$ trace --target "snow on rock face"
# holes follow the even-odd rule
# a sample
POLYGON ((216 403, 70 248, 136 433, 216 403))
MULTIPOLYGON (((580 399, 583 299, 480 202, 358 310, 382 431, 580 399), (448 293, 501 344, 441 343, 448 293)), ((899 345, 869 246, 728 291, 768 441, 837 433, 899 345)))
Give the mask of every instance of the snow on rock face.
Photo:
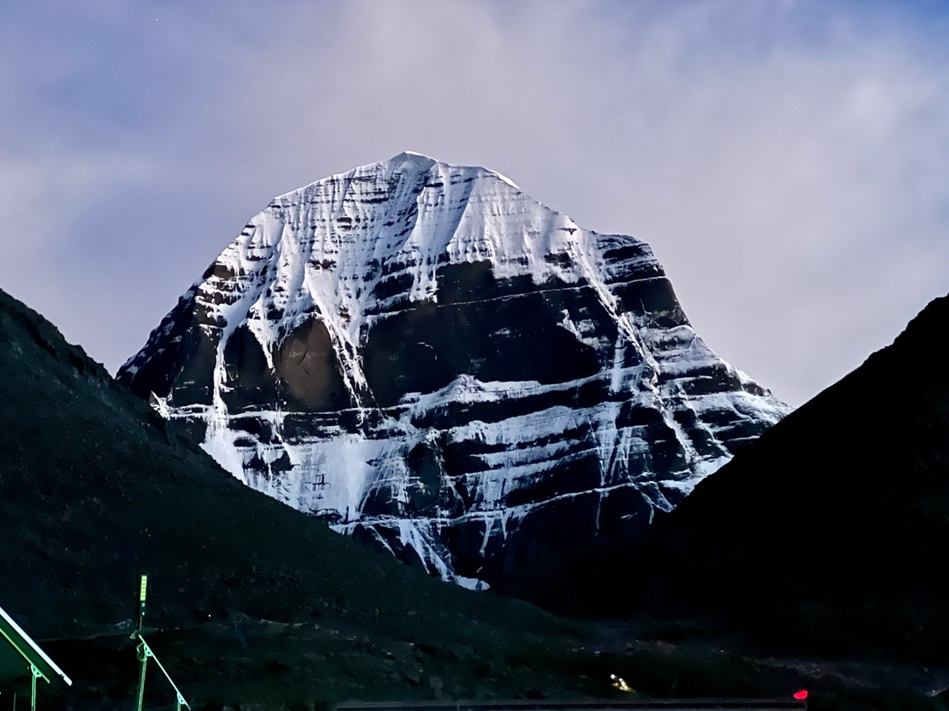
POLYGON ((669 510, 700 481, 789 411, 786 405, 714 355, 692 329, 649 246, 629 236, 595 234, 533 200, 509 180, 484 168, 451 166, 411 152, 368 165, 280 196, 252 219, 119 371, 118 378, 168 417, 185 421, 207 452, 242 481, 298 509, 325 517, 335 529, 380 546, 404 560, 419 559, 429 572, 473 588, 490 585, 549 552, 599 536, 630 536, 649 523, 654 509, 669 510))

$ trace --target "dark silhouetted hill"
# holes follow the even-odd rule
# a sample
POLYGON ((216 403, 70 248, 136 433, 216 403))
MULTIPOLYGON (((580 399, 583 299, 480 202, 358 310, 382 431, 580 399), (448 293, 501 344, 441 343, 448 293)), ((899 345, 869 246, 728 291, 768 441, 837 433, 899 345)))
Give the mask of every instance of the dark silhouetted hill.
POLYGON ((643 602, 650 609, 716 616, 731 628, 744 630, 772 648, 949 663, 949 362, 943 336, 949 327, 949 296, 932 301, 891 345, 870 356, 862 366, 794 412, 697 488, 677 509, 658 523, 648 551, 640 553, 631 585, 644 584, 643 602))

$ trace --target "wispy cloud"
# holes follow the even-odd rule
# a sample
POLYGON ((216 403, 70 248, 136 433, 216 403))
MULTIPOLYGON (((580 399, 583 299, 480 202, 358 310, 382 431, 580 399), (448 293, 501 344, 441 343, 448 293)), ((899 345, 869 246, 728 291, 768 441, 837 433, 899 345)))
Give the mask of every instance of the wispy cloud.
POLYGON ((800 403, 889 341, 928 299, 949 291, 949 52, 944 47, 947 16, 938 3, 808 2, 395 2, 139 2, 108 0, 43 10, 39 4, 13 0, 0 6, 0 285, 39 309, 113 369, 137 348, 179 294, 270 197, 329 174, 412 148, 450 162, 487 165, 510 176, 535 197, 593 229, 632 233, 654 245, 698 331, 725 357, 795 404, 800 403))

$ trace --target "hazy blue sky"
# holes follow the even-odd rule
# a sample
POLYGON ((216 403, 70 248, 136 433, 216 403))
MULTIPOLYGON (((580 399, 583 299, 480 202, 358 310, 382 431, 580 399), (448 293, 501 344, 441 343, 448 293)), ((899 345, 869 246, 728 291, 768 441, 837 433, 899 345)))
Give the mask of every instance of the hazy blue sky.
POLYGON ((111 371, 136 350, 178 297, 271 197, 331 174, 412 149, 451 163, 486 165, 507 175, 534 197, 594 230, 631 233, 653 245, 696 329, 719 354, 793 404, 800 404, 889 342, 928 301, 949 289, 949 2, 743 0, 600 2, 543 0, 539 2, 223 0, 0 0, 0 287, 42 312, 111 371))

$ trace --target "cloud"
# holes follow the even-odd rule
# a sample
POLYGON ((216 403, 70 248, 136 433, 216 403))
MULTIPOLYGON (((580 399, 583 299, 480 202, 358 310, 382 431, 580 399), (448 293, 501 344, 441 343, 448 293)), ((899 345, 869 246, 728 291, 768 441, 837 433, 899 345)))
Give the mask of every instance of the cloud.
POLYGON ((327 175, 411 149, 451 162, 487 165, 510 176, 529 193, 592 229, 631 233, 653 244, 698 331, 726 358, 793 403, 800 403, 888 342, 928 299, 949 291, 949 199, 948 56, 942 42, 945 16, 927 4, 705 1, 701 2, 302 2, 134 2, 112 1, 49 11, 16 0, 0 9, 0 213, 5 226, 31 221, 29 241, 5 234, 0 283, 41 310, 112 369, 138 348, 179 294, 270 197, 327 175))

